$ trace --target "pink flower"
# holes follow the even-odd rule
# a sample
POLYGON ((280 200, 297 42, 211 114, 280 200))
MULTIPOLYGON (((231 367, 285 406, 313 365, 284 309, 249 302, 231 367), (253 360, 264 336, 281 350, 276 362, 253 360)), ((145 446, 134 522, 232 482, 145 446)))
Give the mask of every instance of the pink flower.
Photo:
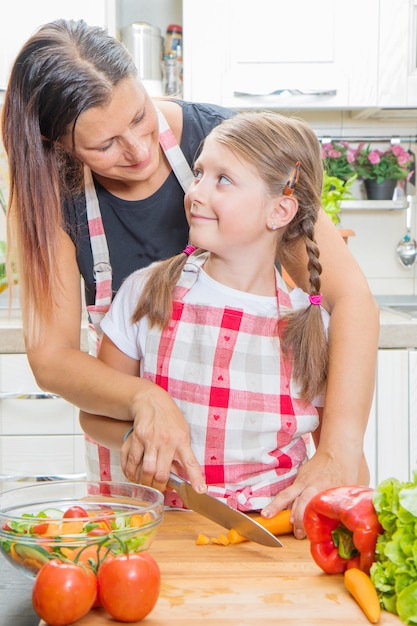
POLYGON ((380 163, 380 154, 378 150, 374 150, 369 153, 368 158, 369 162, 373 164, 377 164, 380 163))
POLYGON ((401 165, 403 165, 409 162, 410 158, 409 154, 405 153, 402 153, 397 156, 398 163, 401 165))
POLYGON ((400 157, 401 155, 401 157, 405 156, 407 161, 408 160, 409 160, 410 155, 406 152, 400 144, 394 144, 391 148, 391 150, 395 156, 400 157))

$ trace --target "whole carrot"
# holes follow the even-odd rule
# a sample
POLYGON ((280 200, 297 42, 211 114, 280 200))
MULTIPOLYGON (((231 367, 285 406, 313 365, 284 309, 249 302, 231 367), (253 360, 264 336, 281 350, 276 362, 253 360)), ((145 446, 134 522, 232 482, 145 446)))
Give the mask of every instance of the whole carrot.
POLYGON ((344 576, 344 581, 346 589, 349 591, 364 613, 369 621, 373 624, 378 623, 380 618, 380 605, 376 590, 370 577, 362 571, 356 568, 350 568, 345 571, 344 576))
MULTIPOLYGON (((285 510, 281 511, 273 517, 268 519, 260 516, 260 515, 251 517, 261 525, 274 535, 283 535, 292 533, 293 527, 290 521, 291 513, 290 508, 285 510)), ((234 529, 230 529, 227 536, 230 543, 235 544, 247 541, 247 539, 238 533, 238 531, 234 529)))

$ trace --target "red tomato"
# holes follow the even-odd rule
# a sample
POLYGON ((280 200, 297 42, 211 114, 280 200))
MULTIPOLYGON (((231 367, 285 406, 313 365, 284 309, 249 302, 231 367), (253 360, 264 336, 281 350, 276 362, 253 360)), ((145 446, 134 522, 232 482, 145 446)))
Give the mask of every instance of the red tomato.
POLYGON ((113 530, 113 528, 111 524, 111 520, 116 518, 114 517, 116 516, 112 515, 111 518, 108 514, 107 517, 103 517, 101 516, 94 519, 94 521, 100 522, 106 526, 109 531, 113 530))
POLYGON ((125 622, 133 622, 141 620, 152 611, 158 599, 160 590, 160 569, 154 558, 145 552, 131 554, 125 554, 105 561, 100 565, 97 577, 100 602, 104 608, 114 619, 125 622))
POLYGON ((49 523, 47 522, 43 522, 35 525, 32 528, 33 533, 38 534, 43 534, 47 532, 49 525, 49 523))
POLYGON ((43 565, 35 580, 32 592, 32 602, 37 615, 51 626, 66 626, 80 619, 89 612, 96 600, 97 590, 97 581, 95 575, 91 570, 75 564, 63 562, 55 559, 43 565))
POLYGON ((88 517, 88 515, 87 511, 83 508, 79 506, 74 506, 69 508, 64 512, 63 517, 64 519, 75 518, 81 518, 88 517))

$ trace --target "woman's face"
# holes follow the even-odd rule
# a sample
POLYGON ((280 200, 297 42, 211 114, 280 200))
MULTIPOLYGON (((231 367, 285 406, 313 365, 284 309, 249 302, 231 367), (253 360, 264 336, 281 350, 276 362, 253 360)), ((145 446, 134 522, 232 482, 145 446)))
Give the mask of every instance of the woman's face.
MULTIPOLYGON (((74 152, 77 157, 102 179, 130 182, 137 182, 149 179, 158 170, 159 160, 159 135, 157 114, 154 105, 141 83, 135 77, 123 79, 114 89, 112 96, 108 103, 103 106, 93 107, 81 113, 75 125, 74 136, 74 152)), ((62 140, 63 145, 72 151, 72 138, 69 133, 62 140)))

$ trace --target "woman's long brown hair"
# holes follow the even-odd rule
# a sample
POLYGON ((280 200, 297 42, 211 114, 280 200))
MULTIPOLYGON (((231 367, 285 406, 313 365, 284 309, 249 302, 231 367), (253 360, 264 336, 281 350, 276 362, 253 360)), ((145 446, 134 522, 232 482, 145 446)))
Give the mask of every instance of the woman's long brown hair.
POLYGON ((18 274, 23 293, 22 306, 27 344, 34 345, 41 340, 47 321, 51 319, 52 304, 63 287, 57 253, 63 226, 62 205, 66 195, 80 192, 82 180, 81 163, 59 147, 59 141, 65 134, 72 133, 78 116, 87 109, 107 102, 114 86, 123 79, 137 73, 134 62, 125 47, 101 28, 88 26, 84 21, 58 20, 42 26, 23 46, 13 65, 5 97, 2 118, 2 137, 8 159, 10 184, 7 224, 8 256, 17 256, 18 274))

